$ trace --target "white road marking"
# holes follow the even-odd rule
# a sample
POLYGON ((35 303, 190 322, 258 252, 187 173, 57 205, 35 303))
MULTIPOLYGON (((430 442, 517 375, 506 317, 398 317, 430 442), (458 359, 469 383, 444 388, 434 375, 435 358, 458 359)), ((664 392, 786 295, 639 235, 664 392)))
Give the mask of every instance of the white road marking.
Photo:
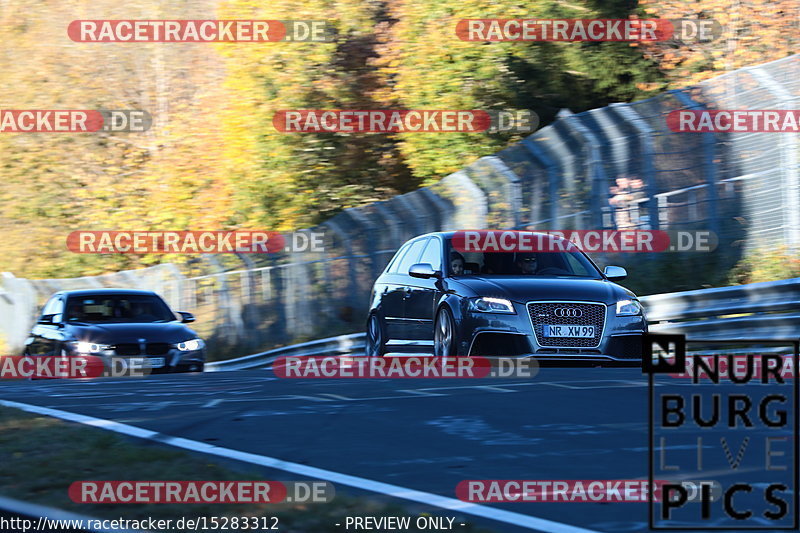
POLYGON ((319 395, 330 397, 335 399, 347 401, 351 401, 358 400, 357 398, 351 398, 340 395, 327 393, 322 393, 319 395))
POLYGON ((113 421, 65 411, 0 399, 0 405, 38 414, 49 416, 136 437, 155 441, 179 448, 214 455, 283 471, 315 479, 320 479, 390 496, 461 512, 529 529, 551 533, 599 533, 595 531, 550 520, 463 501, 417 490, 341 473, 232 449, 215 446, 211 444, 178 437, 167 436, 150 430, 113 421))
POLYGON ((551 382, 542 382, 543 385, 549 385, 557 387, 577 390, 586 389, 598 389, 621 388, 648 387, 646 382, 635 382, 619 380, 595 380, 587 382, 573 381, 551 382), (613 383, 608 385, 588 385, 588 383, 604 383, 602 382, 613 383), (568 383, 577 383, 580 385, 568 385, 568 383))
POLYGON ((425 396, 429 397, 434 396, 446 396, 446 394, 428 392, 427 390, 402 389, 398 389, 397 392, 405 392, 410 394, 414 394, 420 396, 425 396))
POLYGON ((488 386, 475 386, 474 388, 493 392, 510 393, 520 392, 518 391, 495 386, 490 386, 486 385, 488 386))

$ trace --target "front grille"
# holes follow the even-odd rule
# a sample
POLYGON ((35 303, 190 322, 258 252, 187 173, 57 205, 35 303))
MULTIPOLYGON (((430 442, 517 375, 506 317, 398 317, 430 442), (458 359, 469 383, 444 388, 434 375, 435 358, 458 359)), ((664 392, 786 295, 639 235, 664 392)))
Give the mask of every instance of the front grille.
POLYGON ((541 347, 568 348, 595 348, 599 346, 604 328, 606 313, 606 305, 598 303, 572 302, 529 302, 527 306, 534 332, 538 343, 541 347), (594 338, 575 338, 543 337, 543 324, 588 325, 594 325, 594 338), (558 308, 580 309, 582 317, 557 317, 554 312, 558 308))
POLYGON ((144 351, 139 344, 134 343, 116 344, 115 349, 116 355, 124 356, 143 355, 166 355, 170 349, 170 345, 166 343, 147 343, 144 347, 144 351))
POLYGON ((115 346, 115 353, 122 356, 137 355, 141 355, 140 347, 139 344, 119 344, 115 346))
POLYGON ((170 345, 166 343, 148 343, 146 347, 146 355, 163 355, 167 354, 170 349, 170 345))

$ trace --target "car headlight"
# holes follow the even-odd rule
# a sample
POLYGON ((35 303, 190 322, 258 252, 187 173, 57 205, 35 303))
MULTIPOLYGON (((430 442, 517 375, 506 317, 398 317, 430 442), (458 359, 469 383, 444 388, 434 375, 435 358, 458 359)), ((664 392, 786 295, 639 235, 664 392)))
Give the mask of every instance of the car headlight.
POLYGON ((183 351, 194 351, 202 349, 204 347, 204 343, 201 339, 197 338, 179 343, 175 345, 178 350, 183 351))
POLYGON ((638 300, 622 300, 617 302, 616 307, 616 316, 633 316, 642 314, 642 306, 638 300))
POLYGON ((101 353, 111 348, 111 346, 102 344, 88 342, 82 341, 74 341, 70 343, 73 347, 75 351, 80 354, 96 354, 101 353))
POLYGON ((483 297, 470 300, 470 309, 474 311, 493 313, 503 313, 516 314, 512 303, 506 299, 487 297, 483 297))

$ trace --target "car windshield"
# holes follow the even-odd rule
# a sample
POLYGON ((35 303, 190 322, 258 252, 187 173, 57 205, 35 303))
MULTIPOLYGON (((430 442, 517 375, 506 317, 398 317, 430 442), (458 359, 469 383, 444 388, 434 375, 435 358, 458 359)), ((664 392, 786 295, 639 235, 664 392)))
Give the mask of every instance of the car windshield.
POLYGON ((165 322, 176 320, 175 316, 161 298, 154 295, 140 294, 95 294, 70 297, 67 302, 65 314, 66 322, 103 323, 142 323, 165 322))
POLYGON ((576 277, 596 279, 602 279, 602 276, 595 266, 579 251, 561 252, 457 252, 448 241, 448 275, 453 276, 470 276, 483 275, 561 277, 576 277))

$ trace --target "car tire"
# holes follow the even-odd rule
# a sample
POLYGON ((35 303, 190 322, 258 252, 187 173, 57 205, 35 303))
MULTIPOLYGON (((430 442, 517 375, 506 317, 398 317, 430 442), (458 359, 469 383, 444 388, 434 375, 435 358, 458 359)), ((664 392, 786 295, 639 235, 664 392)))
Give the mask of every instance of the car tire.
POLYGON ((450 311, 447 307, 443 307, 437 314, 434 323, 434 356, 456 356, 457 344, 455 322, 450 311))
POLYGON ((200 373, 204 372, 204 363, 190 363, 192 364, 181 365, 175 368, 172 372, 185 373, 200 373))
POLYGON ((365 347, 365 353, 367 356, 382 357, 386 352, 386 341, 385 330, 381 321, 376 312, 370 315, 367 324, 366 338, 365 347))

